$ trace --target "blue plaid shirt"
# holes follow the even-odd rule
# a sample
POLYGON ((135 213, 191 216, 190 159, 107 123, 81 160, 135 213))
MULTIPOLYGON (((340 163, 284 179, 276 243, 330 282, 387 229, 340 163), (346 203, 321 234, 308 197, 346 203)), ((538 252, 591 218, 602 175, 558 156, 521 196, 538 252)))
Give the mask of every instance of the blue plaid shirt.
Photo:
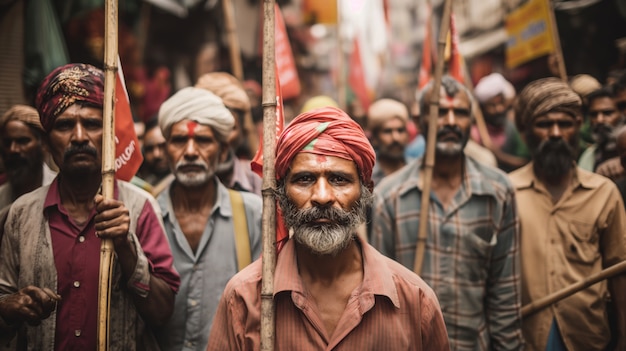
MULTIPOLYGON (((454 197, 445 209, 434 193, 431 193, 428 230, 421 276, 434 290, 441 304, 452 350, 517 350, 522 348, 523 342, 521 328, 521 287, 519 253, 520 237, 514 190, 506 175, 499 170, 481 165, 466 157, 462 184, 454 197)), ((384 254, 413 270, 419 225, 422 181, 421 158, 384 179, 375 189, 375 202, 370 233, 370 242, 384 254)))

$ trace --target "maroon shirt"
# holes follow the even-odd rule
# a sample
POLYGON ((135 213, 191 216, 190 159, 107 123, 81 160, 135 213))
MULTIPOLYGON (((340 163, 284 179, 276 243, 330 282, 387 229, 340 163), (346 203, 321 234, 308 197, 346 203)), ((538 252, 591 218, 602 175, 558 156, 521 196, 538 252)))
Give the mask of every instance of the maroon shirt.
MULTIPOLYGON (((101 240, 95 236, 94 219, 96 211, 92 210, 86 223, 80 224, 71 219, 62 204, 58 190, 58 177, 51 185, 44 204, 44 211, 48 218, 58 279, 57 292, 62 298, 57 307, 57 313, 55 337, 55 350, 96 350, 97 334, 98 294, 101 240)), ((173 269, 173 259, 162 227, 150 203, 146 202, 137 221, 136 235, 150 263, 151 273, 165 281, 176 292, 180 282, 177 274, 173 269)), ((116 185, 113 195, 117 198, 118 190, 116 185)))

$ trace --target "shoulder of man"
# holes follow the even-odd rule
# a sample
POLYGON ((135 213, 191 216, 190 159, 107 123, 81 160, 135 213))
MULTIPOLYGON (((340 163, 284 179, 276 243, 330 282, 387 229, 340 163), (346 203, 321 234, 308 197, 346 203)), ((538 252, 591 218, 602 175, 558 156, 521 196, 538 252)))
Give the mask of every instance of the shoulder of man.
POLYGON ((125 181, 117 180, 118 192, 118 199, 123 202, 126 207, 131 211, 138 211, 139 214, 145 205, 146 201, 150 203, 155 213, 160 217, 161 213, 160 207, 154 197, 148 192, 131 183, 125 181))
POLYGON ((407 186, 416 186, 416 181, 419 176, 419 168, 422 159, 421 158, 412 161, 408 164, 399 170, 383 178, 379 184, 375 185, 374 192, 377 197, 386 198, 392 193, 407 186))

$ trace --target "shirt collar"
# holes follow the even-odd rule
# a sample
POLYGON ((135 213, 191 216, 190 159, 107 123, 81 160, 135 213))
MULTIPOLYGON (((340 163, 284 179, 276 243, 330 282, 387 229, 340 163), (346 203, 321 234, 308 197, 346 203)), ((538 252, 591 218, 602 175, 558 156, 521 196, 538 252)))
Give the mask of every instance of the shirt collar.
MULTIPOLYGON (((531 188, 540 189, 544 189, 543 185, 537 178, 533 169, 533 161, 527 164, 514 173, 516 173, 514 185, 517 190, 531 188)), ((585 189, 594 189, 598 187, 602 184, 602 178, 594 176, 594 174, 576 166, 574 176, 572 180, 572 188, 581 187, 585 189)))
MULTIPOLYGON (((374 295, 386 296, 393 303, 396 308, 400 308, 399 298, 392 272, 389 270, 388 265, 383 256, 371 246, 357 236, 356 239, 359 243, 362 252, 364 273, 362 285, 362 293, 370 293, 374 295)), ((304 286, 298 271, 294 239, 289 239, 278 256, 274 277, 274 295, 281 292, 288 291, 295 291, 304 294, 304 286)))
MULTIPOLYGON (((497 191, 492 182, 489 181, 485 178, 483 170, 479 169, 484 166, 479 165, 476 161, 466 156, 464 158, 464 163, 465 169, 463 177, 462 185, 466 190, 468 194, 497 196, 497 191)), ((424 171, 421 166, 424 159, 423 157, 414 161, 408 179, 417 179, 417 182, 408 182, 399 190, 399 195, 402 195, 411 190, 417 188, 421 191, 423 189, 424 175, 424 171)))
MULTIPOLYGON (((211 216, 216 212, 225 217, 232 217, 232 206, 230 200, 229 190, 221 183, 217 177, 213 177, 216 185, 217 194, 216 201, 211 212, 211 216)), ((162 211, 163 218, 169 217, 170 212, 173 211, 170 194, 171 188, 175 181, 174 179, 159 195, 156 200, 162 211)))

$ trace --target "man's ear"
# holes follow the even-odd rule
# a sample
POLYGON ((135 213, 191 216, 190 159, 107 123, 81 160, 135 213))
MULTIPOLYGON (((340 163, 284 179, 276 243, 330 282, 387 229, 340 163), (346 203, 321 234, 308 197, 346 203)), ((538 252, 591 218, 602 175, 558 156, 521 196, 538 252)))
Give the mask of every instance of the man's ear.
POLYGON ((224 163, 228 158, 230 148, 228 144, 226 143, 220 143, 219 160, 220 163, 224 163))
POLYGON ((365 185, 370 192, 373 192, 374 188, 374 182, 371 180, 365 185))

